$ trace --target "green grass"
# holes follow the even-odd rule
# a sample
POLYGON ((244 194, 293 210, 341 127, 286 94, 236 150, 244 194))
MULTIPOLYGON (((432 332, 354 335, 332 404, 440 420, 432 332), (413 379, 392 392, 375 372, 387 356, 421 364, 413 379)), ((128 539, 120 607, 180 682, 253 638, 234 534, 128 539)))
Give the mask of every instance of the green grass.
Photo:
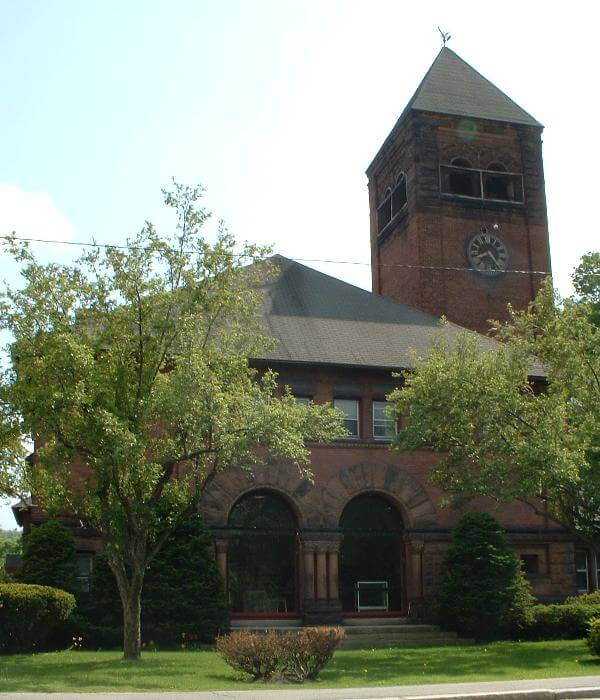
MULTIPOLYGON (((463 647, 367 649, 339 651, 323 672, 319 682, 307 685, 311 687, 348 687, 514 679, 558 677, 600 674, 600 659, 591 657, 583 640, 543 642, 505 642, 463 647)), ((212 651, 184 651, 144 652, 141 663, 121 662, 119 652, 63 651, 43 654, 0 656, 0 690, 6 692, 124 691, 241 689, 250 687, 249 683, 236 677, 234 672, 212 651)), ((264 687, 278 687, 272 684, 264 687)))

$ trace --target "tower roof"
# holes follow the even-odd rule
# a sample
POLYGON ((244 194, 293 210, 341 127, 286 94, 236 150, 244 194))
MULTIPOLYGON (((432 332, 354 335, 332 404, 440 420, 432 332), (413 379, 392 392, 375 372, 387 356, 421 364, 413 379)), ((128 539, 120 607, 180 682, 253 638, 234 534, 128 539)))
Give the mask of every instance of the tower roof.
POLYGON ((515 123, 541 127, 542 125, 493 84, 473 68, 448 47, 443 46, 408 105, 409 109, 515 123))

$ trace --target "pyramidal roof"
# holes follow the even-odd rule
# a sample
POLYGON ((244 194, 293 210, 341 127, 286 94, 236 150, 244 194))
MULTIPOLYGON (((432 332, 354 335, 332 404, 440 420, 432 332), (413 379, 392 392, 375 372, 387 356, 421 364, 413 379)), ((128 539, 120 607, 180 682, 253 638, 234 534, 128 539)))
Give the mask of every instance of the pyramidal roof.
POLYGON ((523 124, 538 127, 542 125, 493 84, 473 68, 448 47, 443 47, 440 51, 407 107, 416 110, 523 124))

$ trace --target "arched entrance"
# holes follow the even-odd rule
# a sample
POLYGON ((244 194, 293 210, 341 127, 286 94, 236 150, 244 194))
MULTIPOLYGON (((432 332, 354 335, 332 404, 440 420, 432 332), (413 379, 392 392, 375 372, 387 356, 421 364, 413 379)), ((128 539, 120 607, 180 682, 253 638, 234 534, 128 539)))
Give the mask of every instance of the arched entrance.
POLYGON ((377 494, 367 493, 355 497, 346 505, 340 519, 340 525, 343 535, 340 553, 340 592, 343 612, 372 614, 376 612, 399 611, 403 608, 402 584, 403 580, 403 560, 402 521, 398 512, 391 502, 377 494))
POLYGON ((297 611, 297 524, 295 516, 284 499, 270 491, 254 491, 242 497, 232 508, 229 518, 230 533, 228 551, 228 594, 232 613, 259 614, 293 613, 297 611))

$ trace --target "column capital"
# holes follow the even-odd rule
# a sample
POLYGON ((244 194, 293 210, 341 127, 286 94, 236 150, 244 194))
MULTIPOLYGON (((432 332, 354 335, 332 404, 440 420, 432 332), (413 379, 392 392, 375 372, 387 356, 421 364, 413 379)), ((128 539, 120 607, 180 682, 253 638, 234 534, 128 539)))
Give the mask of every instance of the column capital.
POLYGON ((229 539, 225 538, 215 538, 214 542, 215 546, 216 553, 226 553, 228 549, 229 539))
POLYGON ((421 539, 408 539, 407 544, 410 549, 411 553, 415 554, 419 554, 424 550, 425 541, 421 539))

